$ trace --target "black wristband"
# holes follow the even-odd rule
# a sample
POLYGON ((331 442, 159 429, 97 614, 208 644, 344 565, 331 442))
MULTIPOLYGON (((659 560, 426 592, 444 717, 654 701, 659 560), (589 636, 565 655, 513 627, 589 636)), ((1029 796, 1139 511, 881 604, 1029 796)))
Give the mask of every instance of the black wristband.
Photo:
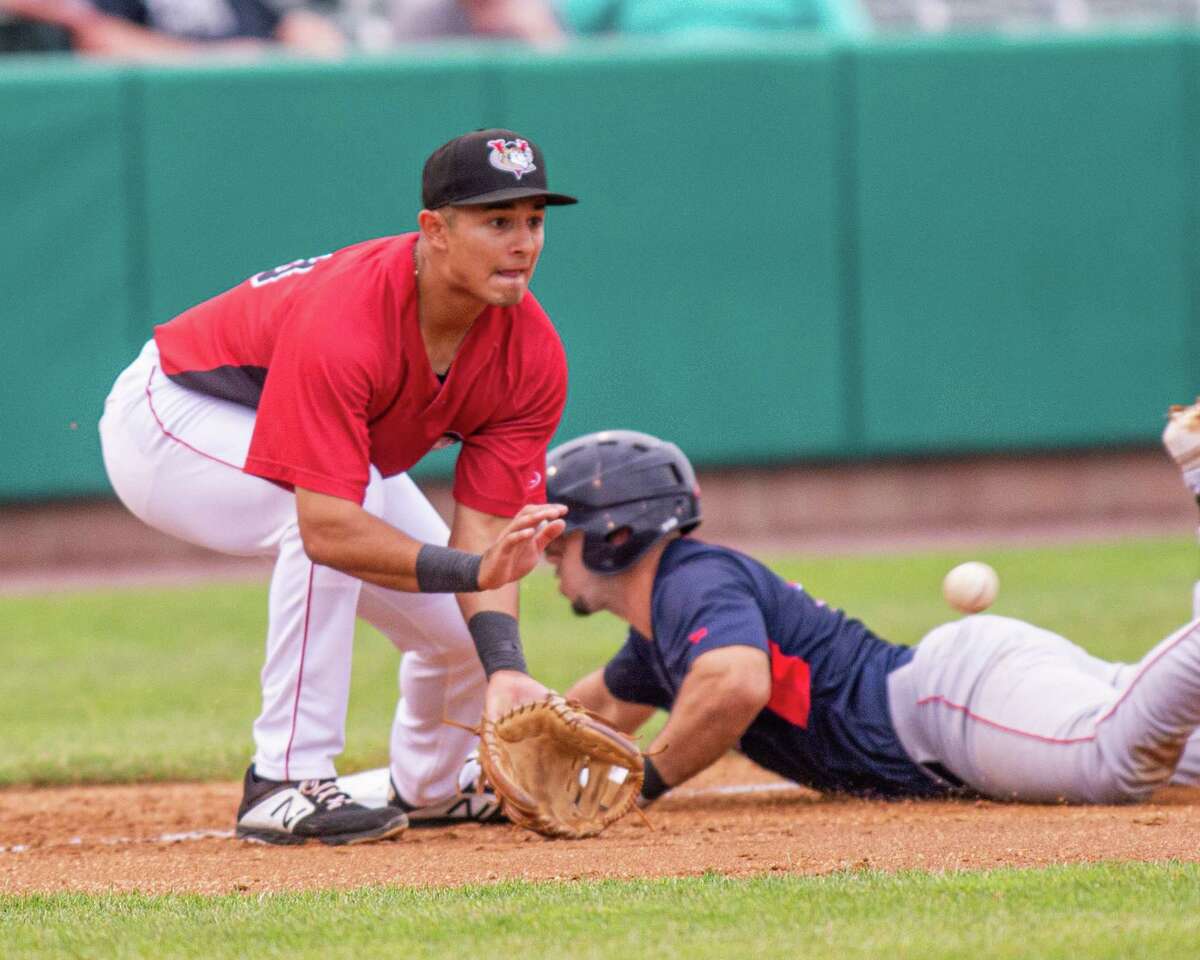
POLYGON ((647 801, 653 801, 669 790, 670 786, 665 783, 660 773, 650 758, 646 757, 644 761, 644 778, 640 793, 641 797, 647 801))
POLYGON ((473 615, 467 625, 487 677, 500 670, 513 670, 528 673, 522 648, 517 621, 511 615, 497 611, 482 611, 473 615))
POLYGON ((481 555, 431 544, 424 544, 418 554, 416 564, 416 575, 419 591, 427 593, 462 593, 479 591, 478 577, 482 560, 481 555))

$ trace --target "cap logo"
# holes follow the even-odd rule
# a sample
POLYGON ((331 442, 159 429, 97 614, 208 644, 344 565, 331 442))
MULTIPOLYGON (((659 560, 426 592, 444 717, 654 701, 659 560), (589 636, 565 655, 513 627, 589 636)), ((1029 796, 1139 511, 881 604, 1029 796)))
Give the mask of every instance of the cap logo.
POLYGON ((534 163, 533 153, 528 142, 522 138, 510 141, 497 139, 486 142, 490 150, 488 159, 491 166, 499 170, 513 174, 517 180, 537 169, 534 163))

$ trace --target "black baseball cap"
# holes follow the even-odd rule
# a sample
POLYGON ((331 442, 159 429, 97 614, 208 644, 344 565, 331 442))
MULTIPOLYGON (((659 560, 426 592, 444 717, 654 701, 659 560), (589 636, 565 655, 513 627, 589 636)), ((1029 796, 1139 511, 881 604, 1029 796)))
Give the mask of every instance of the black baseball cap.
POLYGON ((575 197, 548 191, 544 155, 534 143, 511 130, 495 128, 469 133, 451 140, 436 150, 425 163, 422 179, 422 201, 427 210, 441 207, 497 203, 531 197, 543 197, 547 205, 565 205, 578 203, 575 197))

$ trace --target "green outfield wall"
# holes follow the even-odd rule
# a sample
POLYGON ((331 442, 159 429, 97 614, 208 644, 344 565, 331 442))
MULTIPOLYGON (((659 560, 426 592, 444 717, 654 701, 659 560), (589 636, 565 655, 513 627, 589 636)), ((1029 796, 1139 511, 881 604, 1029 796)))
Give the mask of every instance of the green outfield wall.
MULTIPOLYGON (((84 67, 65 61, 0 62, 4 209, 0 277, 6 336, 0 367, 0 500, 107 493, 95 429, 108 384, 160 321, 260 269, 415 225, 421 161, 432 148, 464 129, 505 124, 536 137, 547 152, 553 186, 581 195, 580 206, 550 211, 547 246, 534 287, 567 343, 572 385, 561 435, 623 425, 674 437, 704 466, 1153 442, 1165 403, 1200 391, 1196 172, 1200 146, 1200 40, 1187 34, 1108 37, 889 42, 792 39, 724 50, 592 44, 547 57, 503 48, 443 48, 415 59, 183 68, 84 67)), ((424 470, 444 474, 451 459, 442 453, 424 470)))

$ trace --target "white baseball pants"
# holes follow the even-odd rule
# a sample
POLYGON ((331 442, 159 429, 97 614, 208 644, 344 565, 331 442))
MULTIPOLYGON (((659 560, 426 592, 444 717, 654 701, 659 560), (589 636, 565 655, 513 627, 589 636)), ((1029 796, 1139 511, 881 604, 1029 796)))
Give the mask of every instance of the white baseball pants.
POLYGON ((1136 664, 1124 665, 1099 660, 1060 636, 1018 620, 995 616, 975 616, 937 627, 918 644, 912 661, 889 676, 889 710, 901 743, 915 762, 940 764, 979 792, 997 799, 1114 803, 1141 800, 1170 780, 1186 751, 1193 757, 1197 743, 1187 744, 1200 724, 1200 620, 1189 623, 1157 645, 1136 664))
MULTIPOLYGON (((416 806, 441 800, 457 791, 459 770, 475 742, 471 734, 442 722, 446 718, 465 724, 477 723, 483 708, 485 677, 455 599, 449 594, 401 593, 372 585, 309 560, 300 539, 294 494, 270 482, 242 472, 257 414, 251 409, 178 386, 161 373, 156 345, 150 340, 135 362, 119 376, 106 402, 100 428, 104 460, 113 487, 129 510, 149 525, 187 541, 227 554, 276 557, 270 588, 265 662, 261 674, 262 710, 253 727, 257 774, 277 781, 335 777, 334 759, 343 751, 355 620, 359 615, 387 636, 404 653, 399 672, 400 697, 390 736, 391 773, 403 798, 416 806)), ((448 527, 406 474, 383 479, 373 467, 363 507, 419 541, 446 544, 448 527)))

